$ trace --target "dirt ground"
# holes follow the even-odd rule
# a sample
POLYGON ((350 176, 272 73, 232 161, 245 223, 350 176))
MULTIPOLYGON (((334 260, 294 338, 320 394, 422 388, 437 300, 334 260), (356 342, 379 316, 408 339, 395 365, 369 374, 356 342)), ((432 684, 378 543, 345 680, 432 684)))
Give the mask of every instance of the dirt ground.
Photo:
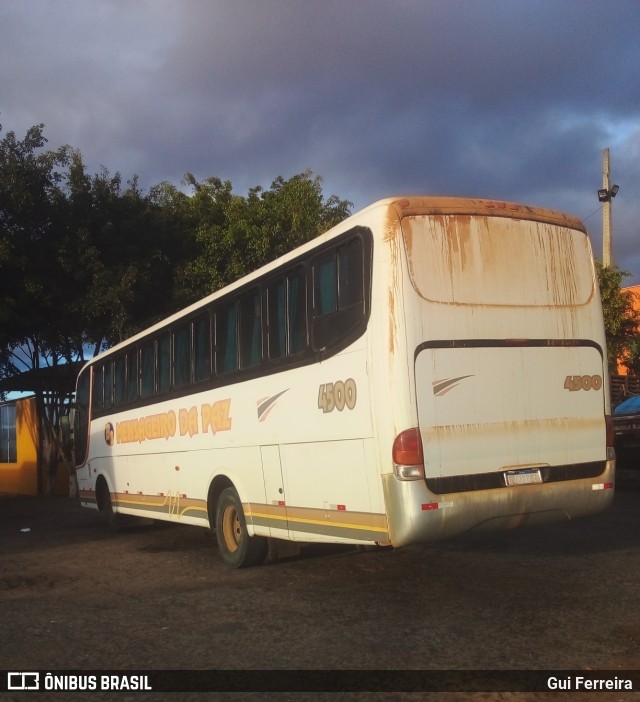
MULTIPOLYGON (((252 569, 229 571, 221 563, 210 535, 202 529, 163 524, 135 528, 112 534, 98 515, 65 498, 0 497, 0 670, 152 670, 448 670, 614 670, 621 677, 640 670, 640 485, 636 480, 619 486, 613 507, 603 515, 583 521, 398 550, 360 551, 350 547, 317 546, 304 549, 301 555, 252 569)), ((0 693, 0 699, 14 702, 25 700, 219 700, 226 702, 257 700, 356 700, 524 702, 639 700, 639 693, 620 692, 486 692, 236 693, 78 692, 0 693)))

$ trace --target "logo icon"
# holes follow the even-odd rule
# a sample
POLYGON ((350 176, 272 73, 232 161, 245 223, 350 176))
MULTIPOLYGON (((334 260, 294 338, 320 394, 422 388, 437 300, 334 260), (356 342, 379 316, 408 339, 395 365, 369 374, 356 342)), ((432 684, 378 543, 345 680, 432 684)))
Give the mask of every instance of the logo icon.
POLYGON ((7 672, 7 690, 39 690, 39 672, 7 672))
POLYGON ((433 391, 434 395, 438 396, 442 396, 446 394, 456 386, 457 386, 459 382, 465 379, 474 376, 470 375, 462 376, 450 379, 443 379, 437 380, 432 383, 433 387, 433 391))

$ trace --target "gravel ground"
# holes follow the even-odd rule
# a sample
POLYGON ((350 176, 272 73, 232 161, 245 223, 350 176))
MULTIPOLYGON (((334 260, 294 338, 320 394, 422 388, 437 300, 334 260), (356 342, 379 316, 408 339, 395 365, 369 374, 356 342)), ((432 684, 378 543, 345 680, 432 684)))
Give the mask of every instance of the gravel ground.
MULTIPOLYGON (((620 485, 612 509, 600 516, 579 522, 459 540, 400 550, 358 550, 350 547, 320 546, 304 548, 300 556, 241 571, 228 571, 221 563, 210 534, 198 528, 160 524, 110 533, 97 513, 81 509, 76 501, 60 498, 0 497, 0 670, 182 670, 365 669, 512 670, 521 669, 616 670, 621 678, 626 670, 640 671, 640 482, 620 485)), ((220 700, 224 702, 255 700, 393 700, 500 701, 638 700, 639 694, 620 691, 584 693, 463 692, 263 693, 4 693, 0 699, 16 702, 20 700, 220 700)))

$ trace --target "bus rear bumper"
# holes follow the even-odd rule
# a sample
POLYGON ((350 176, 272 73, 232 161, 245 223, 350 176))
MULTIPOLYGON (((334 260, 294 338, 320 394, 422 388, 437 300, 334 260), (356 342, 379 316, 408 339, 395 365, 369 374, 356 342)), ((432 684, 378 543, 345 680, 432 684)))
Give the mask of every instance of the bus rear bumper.
POLYGON ((395 547, 438 540, 477 530, 506 530, 528 525, 567 520, 598 514, 610 506, 614 495, 615 473, 615 460, 606 460, 603 473, 594 478, 462 492, 443 494, 431 493, 423 480, 401 481, 392 474, 382 475, 391 543, 395 547))

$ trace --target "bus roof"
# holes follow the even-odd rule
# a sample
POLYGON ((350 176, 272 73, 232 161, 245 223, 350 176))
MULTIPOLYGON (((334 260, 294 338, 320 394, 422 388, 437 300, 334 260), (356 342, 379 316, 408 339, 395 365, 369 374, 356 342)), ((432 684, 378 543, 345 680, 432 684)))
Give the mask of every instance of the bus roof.
POLYGON ((402 196, 404 197, 387 198, 374 203, 369 207, 374 208, 383 205, 393 207, 397 212, 400 218, 408 216, 423 215, 464 215, 493 216, 526 219, 540 221, 586 232, 586 228, 579 218, 559 211, 512 202, 477 198, 468 198, 445 196, 402 196))

